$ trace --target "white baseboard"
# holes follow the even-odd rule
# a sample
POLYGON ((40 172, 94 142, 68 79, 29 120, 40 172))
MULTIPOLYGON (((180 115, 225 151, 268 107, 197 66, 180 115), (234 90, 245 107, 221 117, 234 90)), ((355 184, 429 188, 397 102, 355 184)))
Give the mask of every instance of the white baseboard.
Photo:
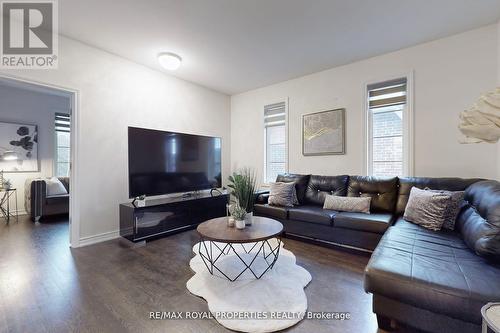
POLYGON ((80 238, 78 247, 88 246, 89 245, 98 243, 114 239, 120 237, 120 232, 121 231, 117 230, 115 231, 107 232, 95 235, 80 238))

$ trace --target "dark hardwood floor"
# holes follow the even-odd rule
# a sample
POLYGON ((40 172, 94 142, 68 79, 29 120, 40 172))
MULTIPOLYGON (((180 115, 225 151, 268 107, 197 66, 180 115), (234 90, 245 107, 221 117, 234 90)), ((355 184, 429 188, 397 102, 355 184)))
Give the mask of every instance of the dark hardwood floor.
MULTIPOLYGON (((0 219, 0 332, 228 332, 214 320, 149 320, 149 311, 208 311, 204 300, 190 294, 185 287, 186 282, 193 274, 188 265, 192 255, 191 247, 198 239, 195 231, 189 231, 147 243, 145 246, 130 248, 119 239, 72 250, 68 246, 68 221, 57 221, 33 224, 25 217, 20 217, 19 221, 6 224, 0 219)), ((312 274, 312 282, 305 288, 310 311, 343 311, 351 313, 352 319, 346 321, 320 320, 305 320, 286 331, 295 332, 377 332, 376 317, 371 311, 371 296, 363 291, 363 270, 368 260, 366 257, 338 250, 325 248, 285 238, 285 247, 295 253, 298 262, 312 274)))

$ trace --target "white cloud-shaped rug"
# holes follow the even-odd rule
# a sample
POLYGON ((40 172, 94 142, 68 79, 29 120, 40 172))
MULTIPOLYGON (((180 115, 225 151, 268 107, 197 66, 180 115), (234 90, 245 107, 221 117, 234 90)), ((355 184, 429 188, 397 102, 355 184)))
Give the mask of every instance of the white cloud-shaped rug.
MULTIPOLYGON (((304 289, 312 279, 309 272, 296 264, 296 259, 293 253, 283 248, 283 242, 281 246, 279 256, 273 268, 268 270, 260 279, 256 279, 250 271, 246 270, 236 281, 232 282, 227 279, 215 269, 214 276, 210 274, 198 252, 200 243, 196 243, 193 248, 195 255, 190 262, 190 266, 195 274, 187 283, 187 289, 193 294, 203 298, 207 301, 209 310, 217 321, 228 329, 245 332, 272 332, 292 326, 299 322, 307 309, 307 300, 304 289)), ((217 267, 229 276, 234 277, 246 267, 232 251, 228 254, 222 255, 216 262, 217 267)), ((246 264, 251 262, 260 245, 256 246, 247 254, 240 243, 233 246, 246 264)), ((251 266, 258 277, 268 266, 261 253, 254 261, 251 266)), ((215 259, 222 252, 213 245, 212 254, 215 259)), ((251 249, 254 243, 244 245, 247 252, 251 249)), ((277 245, 277 239, 270 240, 273 245, 277 245)), ((217 243, 221 250, 225 244, 217 243)), ((209 242, 204 243, 209 250, 209 242)))

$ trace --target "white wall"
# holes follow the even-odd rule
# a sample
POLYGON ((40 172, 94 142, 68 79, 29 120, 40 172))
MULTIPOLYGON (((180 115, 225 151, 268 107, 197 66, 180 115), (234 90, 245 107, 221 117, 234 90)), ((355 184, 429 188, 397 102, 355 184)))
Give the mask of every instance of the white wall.
POLYGON ((128 201, 127 140, 127 126, 133 126, 217 136, 222 137, 223 147, 223 177, 227 176, 230 164, 230 100, 228 96, 147 68, 124 59, 66 38, 61 37, 59 41, 59 70, 5 70, 0 73, 60 86, 73 88, 79 90, 79 135, 78 144, 79 163, 76 167, 79 186, 78 193, 78 203, 81 215, 80 238, 82 244, 115 236, 119 228, 118 211, 119 203, 128 201))
POLYGON ((55 143, 54 120, 55 112, 70 112, 70 102, 69 98, 35 92, 29 90, 3 85, 0 84, 0 121, 5 122, 35 125, 38 125, 38 150, 39 172, 27 172, 5 173, 4 177, 12 181, 14 186, 17 190, 18 198, 18 209, 20 214, 25 214, 24 203, 24 194, 25 182, 27 178, 49 177, 53 176, 54 170, 54 159, 55 143))
POLYGON ((231 155, 232 167, 253 166, 262 172, 264 143, 262 124, 263 106, 289 98, 289 172, 330 175, 341 174, 362 174, 364 163, 363 153, 364 131, 363 123, 365 83, 398 75, 404 75, 413 71, 414 75, 415 155, 414 171, 415 176, 453 176, 494 178, 498 176, 497 146, 490 144, 467 145, 459 144, 458 113, 469 107, 481 93, 491 90, 497 82, 497 25, 491 25, 486 27, 366 60, 335 68, 237 95, 231 97, 231 155), (301 116, 308 113, 336 108, 346 108, 346 155, 302 156, 301 147, 301 116))

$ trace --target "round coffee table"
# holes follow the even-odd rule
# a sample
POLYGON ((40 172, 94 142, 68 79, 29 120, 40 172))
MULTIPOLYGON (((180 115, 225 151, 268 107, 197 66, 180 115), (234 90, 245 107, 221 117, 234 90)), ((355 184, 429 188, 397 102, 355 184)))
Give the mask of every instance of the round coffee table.
POLYGON ((198 252, 209 272, 214 275, 215 270, 232 282, 236 280, 249 270, 256 279, 260 279, 268 270, 272 269, 278 258, 281 245, 281 235, 283 231, 283 225, 278 221, 269 218, 256 216, 252 218, 252 225, 248 226, 241 230, 228 226, 228 217, 223 217, 212 219, 202 223, 197 227, 197 231, 200 237, 198 252), (220 260, 227 256, 233 256, 241 261, 243 265, 241 272, 237 272, 229 276, 222 265, 217 265, 220 260), (254 266, 258 262, 265 265, 263 270, 257 271, 254 266))

